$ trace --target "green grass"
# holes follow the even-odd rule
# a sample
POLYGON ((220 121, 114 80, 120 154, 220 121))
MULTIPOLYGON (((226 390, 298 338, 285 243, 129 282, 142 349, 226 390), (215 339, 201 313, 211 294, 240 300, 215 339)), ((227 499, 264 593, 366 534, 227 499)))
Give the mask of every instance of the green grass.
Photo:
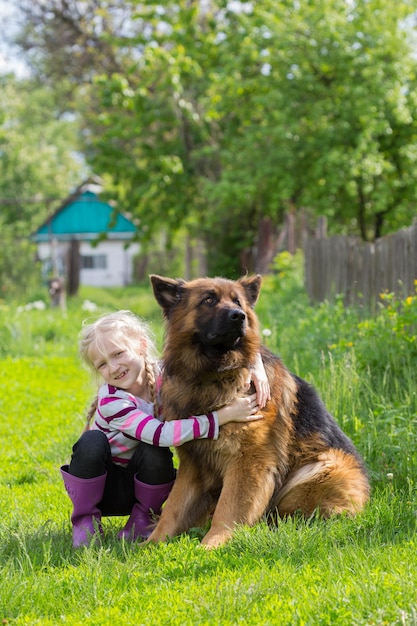
POLYGON ((0 623, 19 626, 52 625, 90 626, 159 625, 326 625, 417 624, 417 488, 417 407, 415 377, 414 303, 394 303, 371 319, 364 311, 344 310, 340 303, 311 307, 303 292, 299 276, 287 281, 281 277, 266 280, 257 310, 263 327, 272 330, 266 341, 292 369, 315 384, 332 412, 363 454, 372 480, 372 499, 365 511, 354 519, 339 517, 327 521, 290 519, 271 529, 264 520, 253 528, 239 528, 231 542, 219 550, 207 552, 198 545, 203 532, 198 529, 160 546, 142 548, 116 540, 124 518, 104 518, 105 535, 100 544, 74 551, 71 546, 70 507, 59 472, 83 426, 83 414, 93 392, 88 374, 78 362, 76 342, 82 319, 91 315, 81 309, 85 298, 98 303, 100 312, 120 307, 133 309, 150 319, 161 344, 160 314, 147 285, 135 290, 87 290, 68 304, 67 315, 52 310, 16 312, 16 307, 3 305, 0 311, 0 365, 3 387, 0 397, 1 462, 0 467, 0 623))

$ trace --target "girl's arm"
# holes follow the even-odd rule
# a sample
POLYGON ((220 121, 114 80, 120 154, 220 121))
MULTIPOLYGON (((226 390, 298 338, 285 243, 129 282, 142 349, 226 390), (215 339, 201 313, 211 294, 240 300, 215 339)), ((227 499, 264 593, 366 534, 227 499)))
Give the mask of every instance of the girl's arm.
POLYGON ((139 408, 133 396, 120 390, 115 390, 109 395, 100 395, 98 407, 95 418, 95 426, 102 431, 117 431, 125 436, 139 440, 153 445, 165 447, 178 446, 188 441, 202 438, 217 439, 219 434, 219 426, 231 421, 238 422, 248 422, 255 419, 261 419, 262 415, 255 415, 258 408, 255 395, 239 398, 229 405, 206 415, 194 416, 184 419, 163 422, 139 408))
POLYGON ((248 389, 252 380, 255 387, 258 404, 260 409, 264 408, 267 402, 271 397, 270 392, 270 388, 268 380, 261 356, 258 351, 255 363, 253 367, 250 372, 250 376, 247 382, 248 389))

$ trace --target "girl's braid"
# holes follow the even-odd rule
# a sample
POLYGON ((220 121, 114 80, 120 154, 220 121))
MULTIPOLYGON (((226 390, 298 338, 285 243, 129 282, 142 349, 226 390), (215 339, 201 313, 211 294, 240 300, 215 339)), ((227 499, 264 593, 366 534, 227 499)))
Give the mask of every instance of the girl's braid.
POLYGON ((157 392, 156 386, 157 380, 156 369, 156 365, 154 361, 147 356, 146 356, 144 360, 144 364, 145 370, 149 391, 150 400, 153 404, 154 408, 154 417, 158 417, 159 410, 157 392))
POLYGON ((97 394, 94 399, 91 403, 89 409, 87 413, 85 430, 89 430, 91 423, 92 420, 94 416, 98 406, 98 399, 97 394))

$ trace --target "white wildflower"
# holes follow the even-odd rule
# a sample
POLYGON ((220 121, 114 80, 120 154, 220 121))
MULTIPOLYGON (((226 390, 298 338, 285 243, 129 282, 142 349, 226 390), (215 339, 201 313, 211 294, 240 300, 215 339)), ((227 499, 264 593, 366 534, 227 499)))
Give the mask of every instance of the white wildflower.
POLYGON ((98 307, 97 306, 95 303, 85 299, 82 305, 82 310, 89 311, 87 312, 92 312, 96 311, 98 307))
POLYGON ((46 304, 42 300, 38 300, 31 303, 31 307, 32 309, 41 310, 45 310, 46 308, 46 304))
POLYGON ((46 308, 46 304, 42 300, 38 300, 27 304, 22 306, 17 307, 17 312, 20 313, 24 311, 39 310, 45 310, 46 308))

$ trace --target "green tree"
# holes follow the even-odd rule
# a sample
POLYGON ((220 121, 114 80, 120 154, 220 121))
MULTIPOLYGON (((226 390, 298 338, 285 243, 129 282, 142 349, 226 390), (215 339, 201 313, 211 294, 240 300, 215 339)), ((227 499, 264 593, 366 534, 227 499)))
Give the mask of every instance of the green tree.
POLYGON ((148 229, 150 241, 154 232, 163 226, 170 233, 184 226, 192 236, 203 242, 208 252, 208 268, 210 272, 234 273, 240 271, 239 256, 243 249, 253 247, 258 227, 251 211, 239 208, 239 197, 228 202, 222 196, 222 202, 208 194, 208 183, 218 184, 222 174, 221 148, 224 129, 232 120, 233 110, 220 117, 215 105, 218 95, 213 88, 218 74, 225 78, 222 41, 224 26, 230 23, 226 12, 223 16, 220 10, 225 3, 207 3, 202 9, 199 3, 179 2, 162 9, 157 2, 137 6, 136 18, 148 26, 142 35, 132 40, 132 46, 140 48, 141 53, 130 74, 104 76, 97 82, 102 104, 100 117, 90 120, 95 129, 92 135, 92 162, 99 171, 111 171, 121 201, 132 206, 148 229))
POLYGON ((36 249, 28 240, 29 236, 63 198, 79 183, 85 169, 81 154, 77 154, 77 124, 74 118, 60 115, 56 105, 54 92, 29 79, 19 80, 10 75, 0 77, 0 246, 0 281, 3 296, 13 296, 26 291, 35 281, 39 281, 39 270, 34 263, 36 249))
POLYGON ((240 38, 233 53, 225 54, 228 81, 220 74, 217 93, 221 117, 225 117, 233 101, 241 119, 238 131, 231 125, 226 134, 227 151, 222 150, 223 182, 230 195, 245 190, 250 201, 257 198, 267 212, 280 216, 286 203, 309 208, 314 215, 327 214, 332 230, 357 231, 365 239, 372 239, 410 222, 414 211, 415 200, 417 110, 415 61, 412 23, 406 20, 414 14, 414 4, 408 1, 391 4, 372 0, 356 3, 333 0, 297 3, 262 0, 253 4, 253 13, 236 15, 234 19, 240 38))
POLYGON ((414 48, 411 18, 415 9, 411 0, 400 0, 394 5, 376 0, 354 3, 337 0, 294 2, 287 0, 259 0, 250 4, 222 1, 194 2, 182 0, 164 5, 157 1, 99 2, 87 3, 46 1, 39 6, 33 46, 44 60, 42 71, 51 73, 51 55, 67 20, 72 26, 69 44, 60 49, 62 72, 79 83, 94 80, 89 99, 81 98, 86 127, 86 154, 96 173, 108 175, 121 206, 139 216, 151 242, 154 234, 164 228, 170 234, 183 228, 192 236, 204 240, 210 272, 235 273, 247 251, 259 251, 261 226, 267 222, 274 233, 281 227, 285 213, 303 207, 311 216, 328 215, 330 231, 356 233, 368 240, 410 222, 415 202, 417 108, 414 48), (76 75, 64 59, 79 49, 84 71, 76 75), (100 63, 104 45, 111 61, 100 63), (114 28, 123 13, 123 28, 114 28), (43 27, 38 13, 43 13, 47 27, 43 27), (47 36, 54 46, 44 46, 47 36))
POLYGON ((77 86, 91 82, 92 76, 99 71, 109 74, 122 68, 124 59, 123 41, 126 34, 132 34, 135 28, 130 18, 132 3, 127 0, 92 0, 81 2, 77 0, 44 0, 40 3, 29 0, 16 0, 15 4, 20 25, 20 29, 13 40, 24 53, 27 61, 35 75, 56 85, 68 98, 77 86), (117 38, 119 44, 116 48, 111 41, 112 37, 117 38))
POLYGON ((229 270, 237 253, 256 244, 259 224, 267 216, 277 228, 289 207, 307 207, 312 216, 327 214, 332 231, 358 232, 364 239, 371 239, 410 221, 416 197, 416 98, 413 47, 406 21, 413 9, 411 3, 382 4, 377 0, 356 4, 334 1, 298 3, 261 0, 237 11, 225 9, 226 3, 212 2, 202 10, 197 3, 179 3, 162 12, 159 5, 147 5, 146 20, 154 25, 151 36, 140 39, 141 55, 131 74, 101 80, 104 114, 100 117, 104 124, 93 136, 98 148, 93 161, 106 168, 118 161, 116 179, 130 199, 137 197, 137 211, 145 216, 149 227, 162 222, 172 227, 187 220, 199 228, 216 260, 229 270), (162 19, 166 27, 157 31, 162 19))

